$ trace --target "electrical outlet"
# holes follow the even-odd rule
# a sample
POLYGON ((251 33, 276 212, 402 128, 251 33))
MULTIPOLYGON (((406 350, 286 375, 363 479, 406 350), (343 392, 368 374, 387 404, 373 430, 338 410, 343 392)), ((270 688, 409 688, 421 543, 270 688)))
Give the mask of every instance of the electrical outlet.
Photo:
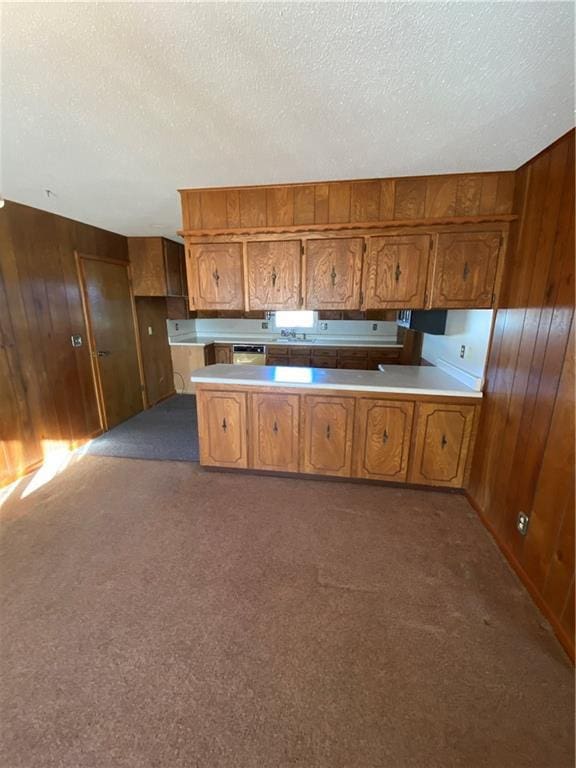
POLYGON ((261 328, 264 330, 268 329, 269 328, 269 324, 267 321, 263 321, 261 324, 261 328))
POLYGON ((175 322, 175 330, 178 331, 179 329, 179 323, 177 322, 175 322))
POLYGON ((321 322, 320 325, 320 330, 326 331, 328 328, 328 323, 326 322, 321 322))
POLYGON ((81 347, 83 343, 82 336, 80 335, 72 335, 71 338, 71 343, 73 347, 81 347))
POLYGON ((529 524, 529 516, 521 511, 518 515, 517 520, 516 526, 518 531, 522 536, 526 536, 528 530, 529 524))
POLYGON ((373 323, 372 326, 372 331, 377 331, 378 329, 378 325, 377 323, 373 323))
POLYGON ((464 358, 466 354, 466 346, 464 345, 462 345, 460 349, 460 355, 459 353, 460 358, 464 358))

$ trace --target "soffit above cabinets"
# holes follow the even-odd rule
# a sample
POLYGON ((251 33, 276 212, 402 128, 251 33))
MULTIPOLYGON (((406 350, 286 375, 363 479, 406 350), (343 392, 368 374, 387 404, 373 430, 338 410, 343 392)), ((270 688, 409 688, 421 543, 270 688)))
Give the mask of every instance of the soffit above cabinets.
POLYGON ((174 236, 180 225, 177 189, 312 181, 320 179, 363 179, 514 169, 573 126, 573 8, 571 3, 309 3, 5 3, 2 10, 2 194, 8 198, 128 235, 174 236))

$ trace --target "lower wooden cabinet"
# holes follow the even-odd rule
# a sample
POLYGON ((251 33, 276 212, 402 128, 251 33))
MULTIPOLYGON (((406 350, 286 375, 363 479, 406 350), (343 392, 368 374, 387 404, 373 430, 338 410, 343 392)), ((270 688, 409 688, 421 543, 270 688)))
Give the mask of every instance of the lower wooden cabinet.
POLYGON ((220 364, 231 364, 233 360, 232 346, 227 344, 215 344, 214 351, 214 355, 215 363, 220 364))
POLYGON ((357 402, 356 409, 354 448, 354 476, 382 480, 405 481, 407 475, 414 404, 409 402, 381 400, 360 398, 357 402))
POLYGON ((250 394, 250 420, 249 424, 251 461, 250 466, 256 469, 292 472, 297 472, 299 468, 299 396, 269 393, 250 394))
POLYGON ((417 403, 416 410, 415 437, 409 482, 450 487, 463 487, 467 461, 471 444, 475 414, 475 405, 454 405, 439 403, 417 403))
POLYGON ((243 468, 248 467, 247 448, 246 394, 230 391, 202 391, 198 398, 198 414, 200 453, 200 463, 207 466, 217 466, 243 468))
POLYGON ((454 398, 433 402, 408 400, 405 395, 381 397, 365 393, 308 394, 309 390, 255 390, 250 386, 239 392, 224 386, 212 388, 200 384, 197 393, 200 445, 200 460, 202 465, 345 477, 456 488, 464 487, 468 475, 476 423, 480 402, 454 402, 454 398))
POLYGON ((304 420, 303 471, 308 473, 347 476, 351 475, 353 428, 355 401, 354 397, 322 396, 304 396, 304 420))

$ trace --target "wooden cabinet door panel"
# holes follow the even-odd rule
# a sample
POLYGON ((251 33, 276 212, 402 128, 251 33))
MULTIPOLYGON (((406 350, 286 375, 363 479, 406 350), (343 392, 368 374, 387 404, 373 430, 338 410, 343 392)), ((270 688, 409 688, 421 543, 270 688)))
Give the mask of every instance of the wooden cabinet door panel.
POLYGON ((292 472, 297 472, 299 468, 299 395, 261 394, 251 395, 250 433, 251 437, 251 466, 257 469, 292 472))
POLYGON ((307 240, 305 251, 305 291, 304 304, 306 309, 338 309, 343 310, 360 308, 360 294, 363 250, 364 242, 362 238, 329 239, 307 240))
POLYGON ((431 241, 430 235, 408 235, 370 238, 369 249, 365 270, 364 309, 404 308, 422 308, 425 304, 426 283, 431 241))
POLYGON ((299 309, 301 305, 301 243, 298 239, 289 241, 247 242, 247 282, 249 310, 260 310, 299 309))
POLYGON ((168 296, 184 296, 184 289, 182 275, 182 258, 183 248, 180 244, 167 240, 163 240, 165 270, 166 274, 166 291, 168 296))
POLYGON ((354 449, 354 474, 359 477, 404 482, 407 474, 414 403, 360 398, 357 403, 354 449))
POLYGON ((303 471, 311 473, 341 476, 351 476, 353 427, 355 403, 354 398, 324 396, 306 396, 304 406, 304 448, 303 471))
POLYGON ((450 487, 462 487, 475 416, 475 405, 454 405, 439 403, 418 403, 416 413, 416 434, 409 478, 411 482, 432 485, 440 485, 450 487))
POLYGON ((208 466, 218 466, 247 468, 246 409, 246 394, 221 391, 202 391, 197 394, 200 447, 200 464, 208 466))
POLYGON ((190 308, 195 309, 222 309, 227 310, 244 308, 244 301, 242 259, 242 245, 238 243, 209 243, 205 244, 189 244, 188 249, 187 267, 190 296, 190 308))
POLYGON ((230 345, 220 344, 216 344, 214 348, 214 359, 216 364, 232 364, 232 348, 230 345))
POLYGON ((451 308, 464 307, 488 308, 492 306, 502 237, 500 232, 456 232, 442 234, 438 236, 429 304, 432 307, 451 308))

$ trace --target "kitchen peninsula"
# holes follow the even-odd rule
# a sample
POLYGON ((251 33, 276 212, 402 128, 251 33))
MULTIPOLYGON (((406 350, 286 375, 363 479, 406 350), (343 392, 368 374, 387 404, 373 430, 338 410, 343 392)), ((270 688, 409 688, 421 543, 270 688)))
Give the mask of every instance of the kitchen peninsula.
POLYGON ((381 371, 338 370, 274 366, 251 366, 218 364, 195 371, 191 378, 196 387, 199 425, 200 461, 203 466, 356 478, 457 488, 464 487, 469 472, 482 394, 438 368, 390 365, 381 371))

